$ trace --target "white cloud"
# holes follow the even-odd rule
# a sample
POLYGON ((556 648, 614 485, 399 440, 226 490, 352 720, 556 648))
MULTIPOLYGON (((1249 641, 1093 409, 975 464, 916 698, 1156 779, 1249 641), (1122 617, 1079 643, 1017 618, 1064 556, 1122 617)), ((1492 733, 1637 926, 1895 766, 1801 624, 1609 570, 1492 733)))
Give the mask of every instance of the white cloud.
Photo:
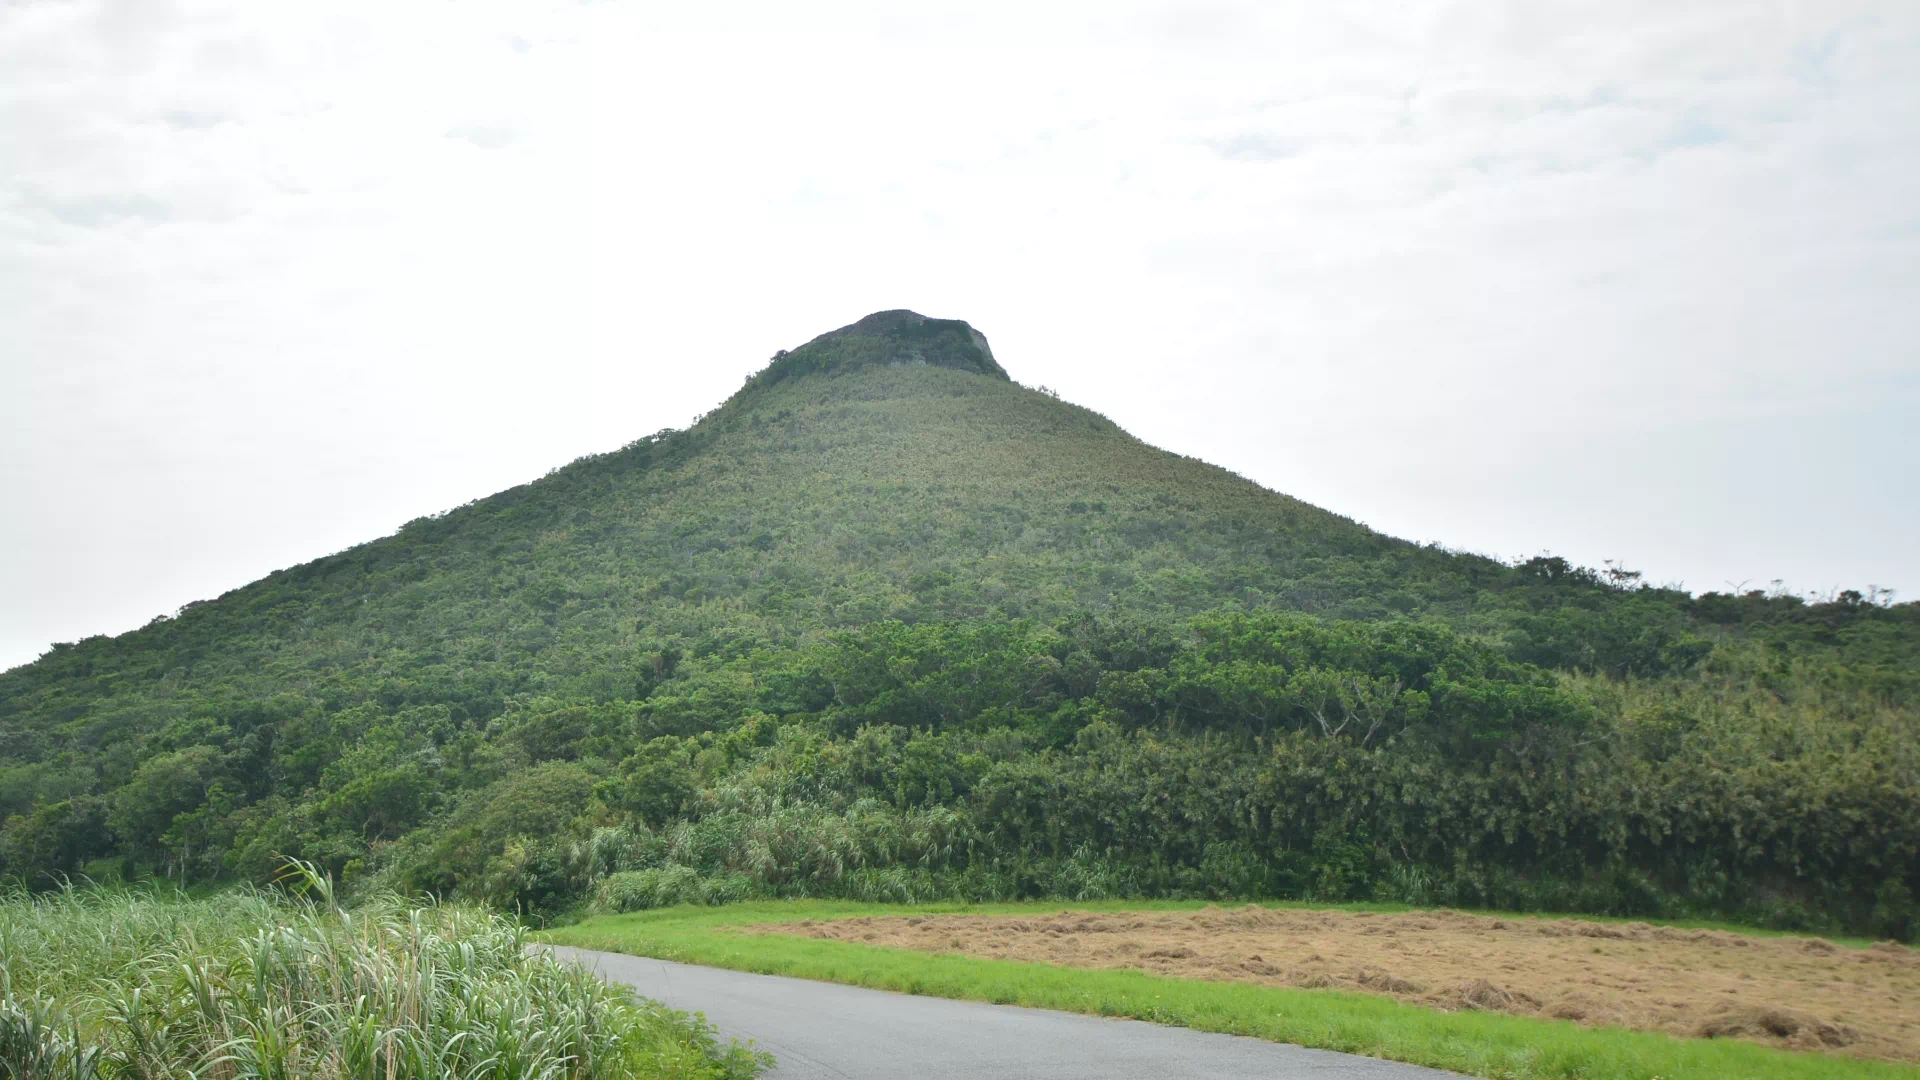
POLYGON ((1017 379, 1055 386, 1161 445, 1202 456, 1395 533, 1510 555, 1550 547, 1588 561, 1620 556, 1699 587, 1780 576, 1806 588, 1873 581, 1920 588, 1914 424, 1920 296, 1920 12, 1906 4, 1422 4, 1339 12, 1322 5, 844 5, 438 4, 359 1, 293 9, 226 4, 40 3, 0 7, 0 454, 13 466, 0 479, 0 663, 28 659, 48 641, 113 630, 686 418, 718 401, 771 352, 877 308, 909 306, 979 324, 1017 379))

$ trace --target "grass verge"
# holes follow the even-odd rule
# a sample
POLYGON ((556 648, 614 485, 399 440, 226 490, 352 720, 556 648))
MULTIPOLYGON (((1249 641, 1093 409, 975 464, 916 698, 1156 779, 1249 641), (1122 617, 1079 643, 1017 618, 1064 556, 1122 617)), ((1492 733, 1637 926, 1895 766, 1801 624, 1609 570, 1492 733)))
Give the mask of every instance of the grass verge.
POLYGON ((524 929, 499 914, 457 905, 415 907, 384 897, 345 911, 333 905, 329 883, 303 868, 314 894, 303 898, 243 889, 196 899, 123 889, 77 889, 50 895, 0 894, 0 1077, 9 1080, 122 1080, 205 1077, 227 1080, 344 1080, 367 1077, 401 1080, 749 1080, 767 1065, 764 1055, 716 1041, 709 1025, 526 950, 524 929))
POLYGON ((1001 905, 942 904, 907 906, 825 901, 752 902, 718 908, 675 908, 595 918, 541 935, 554 943, 762 973, 786 975, 910 993, 1146 1020, 1207 1031, 1239 1034, 1446 1069, 1496 1080, 1714 1080, 1920 1080, 1920 1067, 1822 1054, 1789 1052, 1740 1041, 1692 1039, 1492 1013, 1435 1011, 1368 994, 1179 979, 1125 970, 1088 970, 778 935, 743 935, 729 929, 757 923, 923 913, 1040 914, 1066 910, 1170 910, 1201 904, 1104 903, 1001 905))

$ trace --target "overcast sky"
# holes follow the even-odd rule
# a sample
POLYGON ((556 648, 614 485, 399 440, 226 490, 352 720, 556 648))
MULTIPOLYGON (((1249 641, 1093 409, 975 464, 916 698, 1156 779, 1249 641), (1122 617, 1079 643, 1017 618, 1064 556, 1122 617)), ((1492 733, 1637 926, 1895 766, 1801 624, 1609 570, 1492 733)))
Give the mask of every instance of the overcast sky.
POLYGON ((1136 434, 1402 536, 1510 558, 1551 550, 1592 565, 1610 557, 1687 588, 1920 586, 1920 4, 1822 2, 1335 4, 748 4, 341 2, 291 4, 0 2, 0 667, 32 659, 54 641, 113 632, 689 418, 717 403, 774 352, 878 309, 904 307, 976 324, 1014 378, 1102 411, 1136 434))

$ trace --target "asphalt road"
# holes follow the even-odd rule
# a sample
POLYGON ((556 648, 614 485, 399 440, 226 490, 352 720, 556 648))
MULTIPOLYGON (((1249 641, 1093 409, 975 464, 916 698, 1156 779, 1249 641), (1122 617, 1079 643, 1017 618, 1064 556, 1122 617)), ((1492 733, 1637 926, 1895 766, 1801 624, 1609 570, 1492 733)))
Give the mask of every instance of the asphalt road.
POLYGON ((707 968, 609 953, 557 947, 555 952, 680 1010, 703 1012, 724 1036, 752 1040, 777 1057, 774 1079, 909 1080, 1177 1080, 1458 1080, 1455 1074, 1339 1053, 1132 1021, 893 993, 836 984, 707 968))

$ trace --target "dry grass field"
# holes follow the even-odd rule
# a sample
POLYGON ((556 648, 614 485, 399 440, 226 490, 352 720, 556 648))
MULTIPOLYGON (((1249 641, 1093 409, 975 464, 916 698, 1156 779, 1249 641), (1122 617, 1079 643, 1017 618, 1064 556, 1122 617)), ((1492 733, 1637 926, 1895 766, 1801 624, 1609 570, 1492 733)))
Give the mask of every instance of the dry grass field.
POLYGON ((1822 1050, 1909 1062, 1920 1061, 1920 951, 1890 943, 1857 950, 1816 938, 1766 937, 1642 924, 1497 917, 1442 911, 1399 914, 1248 908, 1179 912, 1062 913, 1042 916, 938 915, 817 920, 750 927, 754 931, 1087 968, 1130 968, 1177 977, 1370 992, 1440 1009, 1493 1011, 1697 1037, 1743 1038, 1791 1049, 1822 1050))

